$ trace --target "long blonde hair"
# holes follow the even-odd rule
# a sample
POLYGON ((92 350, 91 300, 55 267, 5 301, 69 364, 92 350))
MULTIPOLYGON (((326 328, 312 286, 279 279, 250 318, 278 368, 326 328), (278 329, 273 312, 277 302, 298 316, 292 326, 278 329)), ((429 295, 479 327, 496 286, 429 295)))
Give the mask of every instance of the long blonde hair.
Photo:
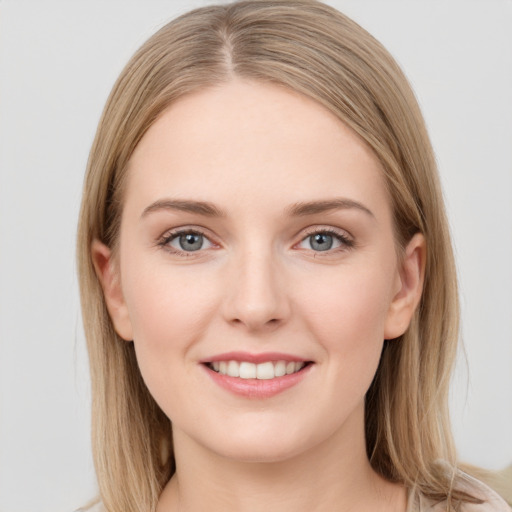
POLYGON ((324 105, 362 138, 380 159, 392 202, 397 246, 402 248, 417 231, 423 233, 427 242, 426 277, 422 300, 406 333, 398 339, 386 341, 379 367, 366 398, 366 436, 368 457, 374 469, 386 478, 417 489, 430 498, 447 500, 472 499, 453 489, 453 477, 436 464, 440 458, 455 467, 455 456, 447 406, 449 383, 458 340, 459 305, 453 255, 434 155, 420 110, 405 76, 388 52, 360 26, 331 7, 312 0, 248 0, 226 5, 209 6, 192 11, 167 24, 141 47, 123 70, 107 101, 90 154, 84 188, 78 235, 78 261, 83 317, 89 351, 92 385, 92 428, 93 452, 101 499, 108 512, 154 511, 160 493, 174 471, 171 424, 149 393, 139 372, 132 344, 122 340, 114 330, 91 259, 91 241, 99 239, 115 251, 119 236, 127 164, 139 140, 165 109, 178 98, 190 92, 238 77, 277 84, 297 91, 324 105))

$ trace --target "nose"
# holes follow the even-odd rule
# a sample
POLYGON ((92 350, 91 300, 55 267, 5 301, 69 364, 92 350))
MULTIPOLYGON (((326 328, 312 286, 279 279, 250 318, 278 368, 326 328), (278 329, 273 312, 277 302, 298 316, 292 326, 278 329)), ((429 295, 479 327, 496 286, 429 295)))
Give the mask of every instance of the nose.
POLYGON ((244 326, 250 332, 272 330, 286 321, 290 313, 290 306, 282 273, 276 259, 268 247, 264 249, 260 247, 247 250, 241 257, 235 258, 229 273, 230 277, 226 283, 226 293, 223 308, 224 318, 232 325, 244 326))

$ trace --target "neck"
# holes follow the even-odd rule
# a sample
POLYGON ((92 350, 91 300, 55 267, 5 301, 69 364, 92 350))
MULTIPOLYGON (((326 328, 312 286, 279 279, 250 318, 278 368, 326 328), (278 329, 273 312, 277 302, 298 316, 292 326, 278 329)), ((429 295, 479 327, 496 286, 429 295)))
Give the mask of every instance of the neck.
POLYGON ((253 512, 257 511, 274 512, 291 509, 295 512, 370 511, 406 511, 406 494, 404 488, 386 481, 375 473, 368 462, 362 425, 363 417, 362 413, 349 421, 357 424, 348 425, 314 448, 283 460, 268 462, 248 462, 230 459, 214 453, 199 445, 178 429, 174 431, 175 454, 177 471, 162 493, 156 512, 197 512, 207 510, 211 512, 253 512), (356 436, 347 436, 347 431, 361 433, 356 436))

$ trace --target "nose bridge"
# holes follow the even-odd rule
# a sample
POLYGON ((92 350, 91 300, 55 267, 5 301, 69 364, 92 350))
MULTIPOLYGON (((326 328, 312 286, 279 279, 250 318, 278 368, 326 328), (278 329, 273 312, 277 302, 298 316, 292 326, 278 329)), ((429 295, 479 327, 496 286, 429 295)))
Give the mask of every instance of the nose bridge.
POLYGON ((259 239, 250 241, 240 246, 238 251, 233 254, 231 278, 228 287, 225 307, 226 319, 232 323, 242 324, 251 330, 257 330, 281 323, 286 319, 289 311, 288 302, 278 259, 270 242, 259 239))

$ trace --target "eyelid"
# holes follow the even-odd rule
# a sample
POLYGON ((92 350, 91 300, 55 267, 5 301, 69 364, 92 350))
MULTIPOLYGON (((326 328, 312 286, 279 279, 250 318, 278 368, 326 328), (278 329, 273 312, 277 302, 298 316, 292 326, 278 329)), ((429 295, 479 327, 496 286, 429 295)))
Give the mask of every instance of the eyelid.
POLYGON ((302 249, 304 250, 313 252, 315 255, 326 256, 332 255, 338 252, 346 251, 352 249, 355 245, 354 237, 347 231, 343 229, 330 226, 317 226, 319 225, 306 228, 305 233, 303 233, 299 241, 293 246, 295 247, 306 240, 308 238, 316 234, 328 234, 333 236, 340 242, 340 246, 333 249, 328 249, 324 251, 316 251, 312 249, 302 249))
MULTIPOLYGON (((166 231, 157 239, 156 245, 161 247, 171 253, 180 256, 190 257, 203 255, 206 251, 206 249, 202 249, 195 251, 184 251, 170 245, 170 243, 181 235, 188 234, 195 234, 203 236, 214 248, 220 245, 212 239, 213 237, 203 228, 195 226, 181 226, 179 227, 173 228, 166 231)), ((207 248, 211 249, 212 247, 207 248)))
MULTIPOLYGON (((201 227, 190 225, 192 226, 182 226, 170 229, 164 232, 157 240, 157 244, 172 254, 189 257, 194 256, 199 257, 208 251, 205 249, 200 249, 196 251, 184 251, 170 246, 170 242, 184 234, 197 234, 206 238, 211 245, 208 249, 219 248, 220 244, 215 241, 213 236, 208 231, 201 227)), ((338 239, 340 246, 333 249, 328 249, 324 251, 316 251, 312 249, 303 249, 303 250, 312 252, 316 255, 327 256, 342 251, 346 251, 354 247, 355 243, 353 236, 344 229, 327 226, 316 225, 306 228, 302 233, 300 240, 294 244, 294 248, 311 236, 322 233, 331 235, 338 239)))
POLYGON ((315 225, 305 228, 304 233, 306 234, 302 237, 305 238, 313 234, 320 233, 329 233, 345 238, 353 240, 353 237, 347 230, 327 225, 315 225))

